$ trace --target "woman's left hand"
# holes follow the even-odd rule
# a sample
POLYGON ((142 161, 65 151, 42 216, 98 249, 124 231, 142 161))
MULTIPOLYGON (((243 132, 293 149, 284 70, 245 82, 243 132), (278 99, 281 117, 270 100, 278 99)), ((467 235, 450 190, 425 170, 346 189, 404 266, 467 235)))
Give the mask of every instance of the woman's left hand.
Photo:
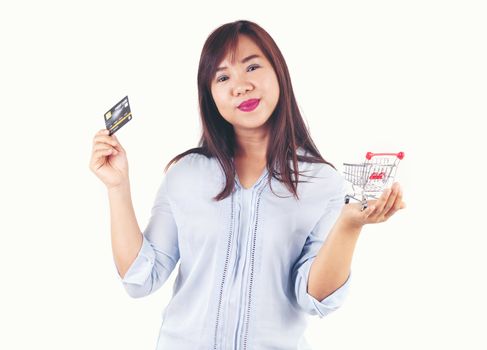
POLYGON ((384 190, 384 191, 378 200, 368 200, 368 208, 362 211, 361 212, 362 204, 357 202, 345 204, 339 218, 345 226, 360 228, 366 224, 383 222, 387 220, 400 209, 404 209, 407 205, 402 201, 403 195, 398 182, 395 182, 391 187, 384 190))

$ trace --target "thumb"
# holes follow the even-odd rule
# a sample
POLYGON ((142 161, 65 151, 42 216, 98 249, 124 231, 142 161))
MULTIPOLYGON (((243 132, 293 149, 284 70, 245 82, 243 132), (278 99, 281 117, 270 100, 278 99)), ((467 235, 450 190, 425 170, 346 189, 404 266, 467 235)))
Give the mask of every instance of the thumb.
POLYGON ((112 138, 117 142, 118 146, 118 147, 115 148, 120 148, 119 151, 125 151, 121 144, 120 143, 118 139, 115 135, 114 133, 112 136, 112 138))

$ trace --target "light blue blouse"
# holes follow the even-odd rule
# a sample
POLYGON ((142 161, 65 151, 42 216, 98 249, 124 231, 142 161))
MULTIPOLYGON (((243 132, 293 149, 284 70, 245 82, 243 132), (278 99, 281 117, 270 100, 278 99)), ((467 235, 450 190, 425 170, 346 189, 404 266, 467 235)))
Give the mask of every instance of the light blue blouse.
POLYGON ((156 346, 157 350, 271 350, 301 350, 310 349, 304 335, 308 317, 313 314, 321 318, 340 307, 348 292, 351 274, 343 285, 323 300, 317 300, 306 292, 310 267, 338 216, 344 203, 346 189, 344 177, 329 165, 298 162, 299 170, 315 177, 301 177, 306 183, 298 183, 299 201, 295 199, 282 183, 273 178, 271 182, 273 193, 267 181, 269 175, 266 168, 252 188, 244 189, 236 175, 235 182, 236 186, 231 196, 217 202, 211 199, 223 189, 225 178, 221 167, 216 159, 197 154, 189 154, 171 166, 163 178, 155 199, 149 222, 143 233, 143 241, 140 251, 121 281, 128 294, 135 299, 146 296, 161 288, 179 262, 178 273, 174 284, 172 297, 162 314, 162 322, 156 346))

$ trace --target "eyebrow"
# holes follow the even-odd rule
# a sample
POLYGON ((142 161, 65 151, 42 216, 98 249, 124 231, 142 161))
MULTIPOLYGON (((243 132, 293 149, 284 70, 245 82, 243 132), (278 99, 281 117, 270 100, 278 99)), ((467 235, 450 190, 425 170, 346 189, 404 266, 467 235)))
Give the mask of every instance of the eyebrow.
MULTIPOLYGON (((248 61, 255 58, 259 58, 262 56, 255 54, 251 54, 253 55, 248 56, 241 60, 241 62, 242 64, 247 62, 248 61)), ((223 70, 227 69, 227 67, 218 67, 215 72, 215 73, 223 70)))

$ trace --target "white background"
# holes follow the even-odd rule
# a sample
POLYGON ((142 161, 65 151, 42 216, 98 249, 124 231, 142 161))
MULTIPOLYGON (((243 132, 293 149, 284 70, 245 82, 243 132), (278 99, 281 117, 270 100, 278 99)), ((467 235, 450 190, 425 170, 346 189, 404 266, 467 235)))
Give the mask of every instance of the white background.
POLYGON ((14 1, 0 4, 1 198, 0 295, 1 349, 155 349, 163 309, 169 300, 177 267, 162 289, 143 299, 132 299, 126 294, 117 274, 111 251, 108 200, 104 186, 88 169, 93 135, 104 126, 103 114, 116 102, 128 94, 134 117, 117 135, 128 153, 134 206, 141 229, 145 227, 166 164, 173 156, 197 144, 200 132, 197 98, 196 74, 201 48, 210 32, 225 22, 241 19, 256 21, 272 35, 286 58, 298 102, 322 155, 343 171, 342 162, 362 161, 366 151, 406 153, 397 173, 408 207, 385 223, 364 227, 353 259, 353 287, 343 308, 323 319, 311 318, 306 335, 313 349, 486 349, 486 295, 485 182, 485 126, 479 127, 486 114, 487 72, 487 13, 481 1, 389 1, 293 2, 293 7, 280 1, 217 2, 95 1, 14 1))

